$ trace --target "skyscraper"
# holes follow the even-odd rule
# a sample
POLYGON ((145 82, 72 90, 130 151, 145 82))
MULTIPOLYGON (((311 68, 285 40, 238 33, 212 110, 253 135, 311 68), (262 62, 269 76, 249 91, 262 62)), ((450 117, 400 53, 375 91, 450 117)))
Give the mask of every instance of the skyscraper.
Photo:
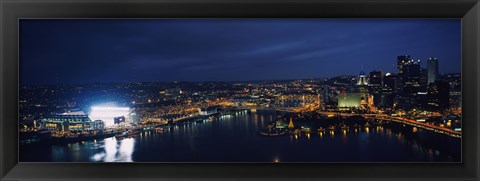
POLYGON ((438 80, 434 82, 429 84, 428 89, 428 104, 431 108, 436 109, 444 109, 449 108, 449 83, 446 81, 438 80))
POLYGON ((438 79, 439 75, 439 66, 438 59, 434 57, 430 57, 432 58, 429 58, 427 67, 428 71, 428 81, 427 83, 429 84, 434 82, 438 79))
POLYGON ((397 74, 399 75, 403 75, 404 65, 405 64, 411 60, 410 55, 400 55, 402 56, 397 56, 397 74))
POLYGON ((421 71, 420 64, 420 60, 416 61, 412 60, 410 60, 404 64, 403 71, 403 75, 404 76, 398 77, 402 79, 401 90, 400 92, 399 90, 398 102, 398 106, 403 108, 406 109, 410 109, 415 108, 420 106, 421 102, 419 99, 418 93, 421 89, 420 83, 421 71))
POLYGON ((404 77, 404 72, 405 64, 406 64, 411 61, 410 55, 400 55, 402 56, 397 56, 397 72, 398 78, 397 80, 399 84, 397 92, 398 91, 402 91, 404 83, 403 79, 404 77))
POLYGON ((444 80, 448 82, 449 83, 450 105, 451 108, 460 108, 461 106, 461 74, 457 73, 453 73, 451 74, 445 74, 447 75, 443 76, 444 80))
POLYGON ((421 92, 425 92, 427 91, 428 79, 428 69, 424 68, 420 68, 420 90, 421 92))
POLYGON ((397 76, 393 74, 389 73, 386 73, 384 77, 384 84, 385 86, 390 88, 391 89, 393 90, 391 91, 396 91, 397 89, 397 76))
POLYGON ((417 61, 411 60, 405 64, 404 67, 403 78, 402 76, 403 84, 403 92, 409 94, 416 94, 420 89, 421 67, 420 69, 420 60, 417 61))
POLYGON ((369 77, 369 85, 373 87, 383 87, 383 75, 382 71, 371 71, 369 77))
POLYGON ((383 75, 382 71, 378 71, 374 70, 375 71, 371 71, 369 75, 369 91, 371 94, 373 98, 373 102, 376 108, 382 106, 382 89, 384 84, 383 83, 383 75))

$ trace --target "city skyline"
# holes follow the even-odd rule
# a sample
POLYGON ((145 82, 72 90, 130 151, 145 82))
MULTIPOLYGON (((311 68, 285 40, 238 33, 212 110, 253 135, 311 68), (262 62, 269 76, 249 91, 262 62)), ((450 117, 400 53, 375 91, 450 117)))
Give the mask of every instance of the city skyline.
POLYGON ((268 162, 275 163, 300 162, 462 162, 462 92, 460 19, 397 19, 393 20, 375 19, 211 19, 73 20, 20 20, 20 82, 18 102, 19 162, 268 162))
POLYGON ((414 60, 421 59, 421 68, 427 68, 427 60, 432 57, 438 58, 439 65, 439 73, 460 73, 460 21, 452 19, 432 20, 350 20, 319 19, 315 20, 262 20, 22 20, 20 24, 20 85, 66 84, 148 82, 161 82, 184 81, 194 82, 209 81, 226 81, 285 80, 334 77, 344 75, 357 75, 362 69, 366 72, 377 70, 396 74, 396 56, 408 53, 414 60))
MULTIPOLYGON (((356 78, 362 73, 368 74, 374 72, 382 72, 382 76, 389 75, 393 75, 397 76, 397 72, 385 72, 382 70, 378 70, 364 71, 360 70, 355 74, 340 74, 335 76, 327 77, 308 77, 290 78, 274 79, 276 78, 270 79, 262 79, 240 80, 215 80, 181 81, 176 80, 168 81, 145 81, 129 82, 125 81, 107 82, 95 82, 81 83, 65 84, 59 83, 39 84, 21 85, 22 87, 49 86, 57 86, 61 85, 68 86, 76 86, 102 84, 123 84, 146 83, 199 83, 206 82, 229 83, 250 83, 266 81, 284 81, 307 80, 329 80, 335 78, 347 77, 356 78)), ((448 72, 444 73, 442 72, 438 72, 442 75, 460 75, 462 72, 448 72)), ((427 70, 426 66, 420 68, 427 70)), ((369 75, 365 75, 369 78, 369 75)))

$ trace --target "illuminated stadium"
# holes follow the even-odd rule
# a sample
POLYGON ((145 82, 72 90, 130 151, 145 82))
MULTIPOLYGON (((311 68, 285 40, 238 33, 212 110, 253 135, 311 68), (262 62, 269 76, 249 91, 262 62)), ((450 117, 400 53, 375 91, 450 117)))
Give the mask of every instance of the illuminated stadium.
POLYGON ((97 106, 93 106, 89 115, 90 119, 93 120, 101 120, 105 122, 105 126, 110 126, 114 125, 114 118, 116 117, 123 116, 128 117, 128 116, 133 110, 133 109, 126 107, 111 107, 97 106))

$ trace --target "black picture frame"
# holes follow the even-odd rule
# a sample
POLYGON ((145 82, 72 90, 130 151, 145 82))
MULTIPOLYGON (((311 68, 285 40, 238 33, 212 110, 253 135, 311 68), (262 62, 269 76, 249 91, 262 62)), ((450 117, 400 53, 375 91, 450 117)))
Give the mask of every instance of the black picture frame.
POLYGON ((6 180, 182 180, 363 180, 478 180, 480 160, 479 128, 479 107, 480 33, 480 4, 478 0, 313 0, 225 0, 221 1, 213 0, 83 0, 0 0, 0 132, 0 179, 6 180), (462 163, 322 163, 302 164, 247 163, 243 164, 221 163, 177 163, 18 163, 18 114, 18 22, 19 18, 462 18, 462 78, 463 112, 462 163))

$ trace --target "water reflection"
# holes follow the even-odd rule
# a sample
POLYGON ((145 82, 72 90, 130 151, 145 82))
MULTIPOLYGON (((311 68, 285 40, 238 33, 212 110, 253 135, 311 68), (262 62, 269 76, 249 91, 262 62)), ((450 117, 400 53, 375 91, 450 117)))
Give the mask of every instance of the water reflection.
POLYGON ((419 129, 415 132, 413 128, 395 124, 375 125, 368 127, 360 127, 331 130, 325 129, 318 132, 302 133, 294 135, 275 137, 265 137, 257 135, 257 130, 263 128, 262 123, 266 124, 279 116, 274 112, 267 113, 261 112, 259 113, 248 113, 213 121, 174 126, 164 133, 146 132, 137 137, 118 140, 112 137, 102 140, 87 141, 83 144, 76 143, 47 147, 43 145, 23 149, 23 155, 32 155, 24 161, 36 160, 45 161, 65 161, 130 162, 134 161, 143 162, 174 162, 178 161, 227 162, 240 162, 244 161, 263 162, 270 162, 277 157, 283 162, 305 162, 366 161, 394 161, 408 162, 413 161, 458 161, 460 157, 459 151, 460 141, 450 139, 419 129), (353 150, 346 152, 335 150, 353 150), (387 154, 380 155, 379 152, 387 154))
POLYGON ((132 162, 132 154, 134 150, 134 146, 135 140, 133 139, 124 139, 126 140, 122 140, 120 146, 119 150, 118 150, 120 154, 117 156, 118 160, 116 161, 125 162, 132 162))
POLYGON ((117 140, 114 138, 109 138, 104 140, 104 150, 105 151, 94 154, 91 158, 92 161, 96 161, 96 162, 100 161, 107 162, 133 162, 132 155, 134 151, 135 141, 136 140, 132 138, 128 138, 121 140, 117 140))

